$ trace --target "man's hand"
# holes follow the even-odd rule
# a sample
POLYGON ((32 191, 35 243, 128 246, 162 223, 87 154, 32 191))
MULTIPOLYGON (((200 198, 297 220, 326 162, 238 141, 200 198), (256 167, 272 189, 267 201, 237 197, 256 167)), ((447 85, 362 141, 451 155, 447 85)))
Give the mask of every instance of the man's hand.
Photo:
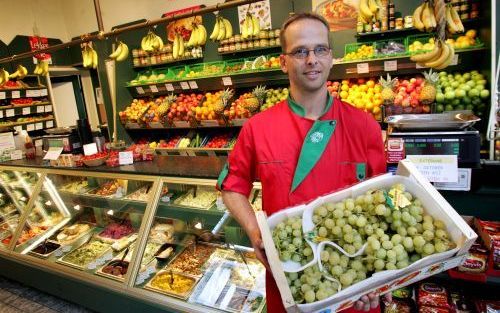
MULTIPOLYGON (((368 294, 363 296, 355 303, 354 308, 359 311, 364 311, 366 312, 379 306, 379 297, 374 293, 370 293, 368 294)), ((384 296, 386 300, 390 302, 392 301, 392 297, 390 292, 385 295, 384 296)))
POLYGON ((257 227, 249 237, 257 259, 265 266, 268 271, 271 271, 264 248, 264 245, 261 236, 260 231, 257 227))

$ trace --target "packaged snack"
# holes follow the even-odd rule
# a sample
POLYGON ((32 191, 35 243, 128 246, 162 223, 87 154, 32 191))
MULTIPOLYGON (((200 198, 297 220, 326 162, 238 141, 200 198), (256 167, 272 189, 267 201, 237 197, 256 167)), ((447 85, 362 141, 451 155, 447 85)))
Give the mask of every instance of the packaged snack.
MULTIPOLYGON (((447 313, 449 308, 448 299, 448 295, 446 289, 442 286, 435 283, 424 282, 420 284, 418 291, 418 305, 420 310, 424 306, 442 308, 446 310, 447 313)), ((432 312, 430 311, 423 311, 426 312, 432 312)))
POLYGON ((482 244, 478 243, 474 243, 474 244, 469 251, 466 259, 457 269, 462 272, 477 273, 484 273, 486 270, 487 261, 488 257, 488 251, 482 244))
POLYGON ((401 299, 408 299, 412 298, 413 292, 411 287, 409 286, 405 286, 407 287, 400 288, 392 291, 392 296, 401 299))
POLYGON ((411 313, 412 311, 412 305, 409 301, 395 298, 393 298, 391 302, 389 302, 385 300, 383 301, 384 307, 382 313, 411 313))
POLYGON ((445 308, 429 306, 419 306, 419 313, 450 313, 449 309, 445 308))
POLYGON ((460 292, 457 290, 452 290, 454 291, 450 291, 450 306, 453 312, 458 313, 472 313, 473 311, 473 307, 471 303, 465 298, 464 294, 460 292))

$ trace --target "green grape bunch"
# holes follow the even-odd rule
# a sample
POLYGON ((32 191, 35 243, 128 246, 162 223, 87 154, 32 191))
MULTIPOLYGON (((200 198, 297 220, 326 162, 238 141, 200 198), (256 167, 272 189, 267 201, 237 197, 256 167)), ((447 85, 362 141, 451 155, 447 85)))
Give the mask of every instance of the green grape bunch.
POLYGON ((285 262, 291 260, 300 263, 301 265, 305 265, 313 259, 313 252, 310 246, 306 242, 303 235, 302 226, 302 217, 291 217, 293 218, 288 218, 284 221, 277 224, 273 231, 272 235, 274 243, 279 253, 280 260, 285 261, 285 262))

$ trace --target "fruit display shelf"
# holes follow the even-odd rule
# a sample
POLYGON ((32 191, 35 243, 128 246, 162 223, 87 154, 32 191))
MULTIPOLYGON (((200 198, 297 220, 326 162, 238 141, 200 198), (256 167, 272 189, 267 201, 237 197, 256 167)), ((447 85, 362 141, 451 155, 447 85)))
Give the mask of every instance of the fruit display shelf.
POLYGON ((55 127, 55 119, 53 118, 46 118, 48 119, 43 119, 35 121, 22 122, 14 123, 8 125, 4 125, 0 126, 0 132, 12 131, 10 130, 13 129, 17 131, 23 130, 30 131, 35 131, 49 129, 55 127))
POLYGON ((11 99, 26 97, 41 97, 49 95, 47 89, 43 86, 39 86, 41 87, 20 88, 14 89, 7 88, 9 89, 0 89, 0 100, 3 99, 8 99, 13 98, 11 99))
POLYGON ((52 104, 49 102, 39 102, 41 103, 36 103, 28 105, 16 105, 0 106, 0 118, 17 116, 41 113, 47 113, 52 112, 52 104))
POLYGON ((231 51, 218 52, 219 55, 229 55, 247 52, 260 51, 266 50, 275 49, 281 48, 281 45, 272 45, 274 46, 257 47, 244 49, 231 51))
POLYGON ((138 65, 134 65, 133 68, 152 68, 170 64, 174 64, 182 62, 198 60, 202 60, 203 59, 203 55, 202 57, 181 57, 176 59, 168 60, 170 61, 161 62, 153 64, 138 65))
POLYGON ((228 156, 232 149, 233 148, 156 148, 155 150, 159 155, 176 156, 228 156))

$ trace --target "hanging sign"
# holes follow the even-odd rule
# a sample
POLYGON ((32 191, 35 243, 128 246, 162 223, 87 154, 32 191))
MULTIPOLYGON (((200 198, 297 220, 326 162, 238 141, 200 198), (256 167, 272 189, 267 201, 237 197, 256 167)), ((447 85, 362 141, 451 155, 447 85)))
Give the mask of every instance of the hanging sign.
MULTIPOLYGON (((49 47, 48 40, 46 37, 30 36, 29 38, 30 48, 31 46, 31 51, 35 51, 47 48, 49 47)), ((52 64, 51 54, 45 53, 39 53, 34 55, 33 60, 34 64, 37 64, 39 60, 42 60, 47 62, 50 64, 52 64)))

